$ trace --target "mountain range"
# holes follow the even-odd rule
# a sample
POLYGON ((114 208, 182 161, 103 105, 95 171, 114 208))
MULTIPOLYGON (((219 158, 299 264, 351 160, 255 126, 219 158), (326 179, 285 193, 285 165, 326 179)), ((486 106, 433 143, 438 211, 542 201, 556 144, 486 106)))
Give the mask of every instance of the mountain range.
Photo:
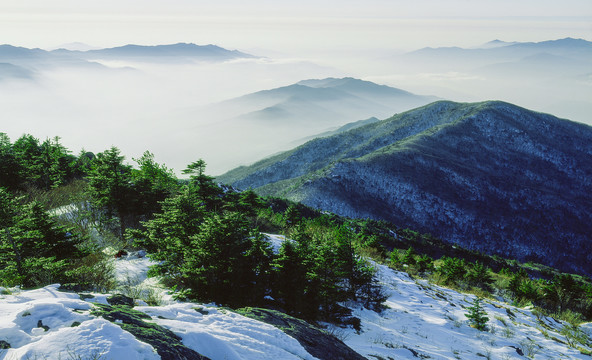
POLYGON ((401 226, 430 233, 445 240, 476 250, 526 261, 537 261, 568 271, 591 275, 592 193, 592 127, 528 110, 505 102, 459 103, 441 101, 332 136, 312 140, 301 146, 246 167, 238 168, 219 177, 218 181, 243 189, 252 188, 261 194, 286 197, 317 208, 352 217, 365 217, 387 220, 401 226))
MULTIPOLYGON (((213 45, 199 45, 183 43, 166 45, 146 46, 132 44, 118 47, 82 51, 78 50, 70 50, 62 48, 49 51, 37 48, 32 49, 5 44, 0 46, 0 70, 0 78, 10 77, 22 77, 20 72, 13 76, 14 71, 7 66, 22 68, 30 72, 41 69, 45 69, 58 66, 81 66, 98 68, 104 67, 95 61, 100 60, 131 60, 151 62, 173 61, 177 62, 208 61, 222 61, 239 58, 253 58, 254 56, 235 50, 229 50, 213 45)), ((28 73, 26 77, 31 77, 32 73, 28 73)))
POLYGON ((403 90, 353 78, 339 78, 312 79, 277 88, 257 92, 204 107, 187 110, 175 116, 182 119, 208 119, 197 121, 189 121, 183 133, 184 138, 176 142, 182 144, 208 143, 201 153, 206 159, 212 159, 216 163, 228 164, 221 172, 219 167, 214 167, 213 173, 219 174, 239 165, 250 164, 259 159, 301 144, 318 134, 337 130, 341 127, 352 122, 373 118, 385 118, 399 112, 432 102, 438 98, 431 96, 416 95, 403 90))
MULTIPOLYGON (((529 58, 536 58, 542 55, 559 59, 570 59, 583 67, 590 62, 592 55, 592 42, 581 39, 567 38, 540 42, 511 42, 493 41, 476 48, 445 47, 433 48, 428 47, 408 53, 406 56, 420 67, 428 63, 433 66, 434 60, 446 67, 454 66, 459 69, 465 70, 498 63, 515 62, 529 58)), ((574 72, 583 70, 579 66, 574 72)))
POLYGON ((592 42, 582 39, 566 38, 562 39, 537 42, 505 42, 497 40, 473 48, 449 47, 425 48, 389 58, 392 73, 399 78, 410 78, 409 82, 399 81, 400 85, 410 89, 437 94, 442 97, 452 100, 471 102, 487 99, 496 99, 513 103, 576 121, 590 124, 589 114, 592 110, 592 89, 591 85, 592 65, 592 42), (424 88, 418 88, 418 84, 424 84, 424 88))

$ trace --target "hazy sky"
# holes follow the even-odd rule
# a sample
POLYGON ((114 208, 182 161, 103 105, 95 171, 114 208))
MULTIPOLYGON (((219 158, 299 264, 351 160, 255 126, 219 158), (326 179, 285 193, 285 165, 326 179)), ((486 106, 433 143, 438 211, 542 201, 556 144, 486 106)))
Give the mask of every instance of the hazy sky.
POLYGON ((2 42, 29 47, 51 48, 65 43, 82 42, 95 46, 106 47, 130 43, 151 44, 190 42, 199 44, 214 43, 224 47, 252 51, 275 51, 286 54, 317 55, 329 51, 396 49, 410 50, 425 46, 473 46, 498 38, 509 41, 539 41, 570 36, 592 39, 592 1, 588 0, 373 0, 301 0, 292 2, 272 0, 227 0, 209 1, 187 0, 0 0, 0 30, 2 42))
POLYGON ((0 44, 53 49, 64 44, 80 42, 97 47, 111 47, 129 44, 151 45, 176 43, 215 44, 228 49, 238 49, 264 58, 208 64, 167 66, 160 64, 105 64, 109 66, 134 66, 135 71, 93 73, 85 69, 58 68, 40 69, 34 82, 0 82, 0 106, 3 120, 2 129, 14 139, 24 133, 30 133, 42 139, 59 135, 76 154, 81 147, 97 152, 115 144, 130 158, 140 156, 147 148, 155 152, 157 159, 177 169, 203 156, 215 175, 231 166, 206 155, 209 143, 193 141, 194 148, 176 151, 170 147, 178 142, 173 133, 211 120, 207 114, 200 113, 197 106, 312 78, 353 76, 423 94, 459 101, 506 100, 520 105, 589 123, 588 118, 575 118, 573 109, 586 114, 592 109, 592 78, 588 76, 561 83, 547 74, 542 80, 512 83, 496 78, 491 81, 455 70, 432 74, 428 68, 417 73, 400 66, 394 54, 430 46, 477 46, 495 39, 507 41, 541 41, 572 37, 592 41, 592 0, 301 0, 297 1, 275 0, 0 0, 0 44))

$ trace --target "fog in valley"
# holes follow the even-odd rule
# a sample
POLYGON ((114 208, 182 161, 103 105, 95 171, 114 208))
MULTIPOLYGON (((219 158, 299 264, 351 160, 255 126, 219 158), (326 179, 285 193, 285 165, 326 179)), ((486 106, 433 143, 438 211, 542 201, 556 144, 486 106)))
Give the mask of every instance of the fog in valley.
POLYGON ((70 0, 56 0, 49 6, 44 0, 0 3, 0 31, 3 35, 0 45, 0 101, 2 128, 14 140, 26 132, 42 139, 60 136, 64 145, 76 153, 83 149, 96 153, 117 145, 130 161, 150 149, 158 161, 180 172, 186 165, 202 157, 208 163, 208 173, 216 175, 238 166, 295 146, 317 134, 326 133, 348 123, 374 117, 380 119, 438 99, 466 102, 500 100, 583 123, 591 123, 592 103, 592 4, 587 0, 526 0, 519 3, 509 0, 485 1, 470 7, 465 0, 438 0, 304 1, 292 3, 257 0, 247 4, 233 0, 210 4, 185 0, 144 2, 141 7, 128 0, 93 3, 70 0), (307 79, 325 79, 356 78, 391 88, 354 81, 293 85, 307 79))
POLYGON ((188 164, 202 157, 208 163, 208 172, 215 175, 300 144, 311 137, 354 121, 376 117, 380 119, 440 99, 468 102, 496 99, 592 125, 592 51, 590 42, 567 39, 553 42, 521 45, 495 42, 464 48, 430 48, 404 52, 388 51, 363 54, 342 52, 340 57, 309 58, 281 55, 263 57, 254 53, 241 57, 208 59, 170 55, 144 57, 73 52, 67 56, 53 52, 15 56, 6 46, 0 52, 0 101, 3 117, 3 130, 14 140, 25 132, 42 139, 59 135, 64 145, 74 152, 82 150, 100 152, 111 146, 118 146, 130 161, 148 149, 156 155, 156 160, 179 172, 188 164), (354 84, 339 84, 339 88, 309 89, 310 83, 294 84, 307 79, 330 78, 352 77, 430 97, 417 98, 405 93, 403 98, 384 87, 357 93, 354 84))

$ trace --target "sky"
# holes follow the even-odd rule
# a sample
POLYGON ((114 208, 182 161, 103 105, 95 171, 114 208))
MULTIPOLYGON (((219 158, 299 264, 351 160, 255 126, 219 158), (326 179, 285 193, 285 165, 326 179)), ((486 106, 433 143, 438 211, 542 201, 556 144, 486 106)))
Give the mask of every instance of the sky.
MULTIPOLYGON (((211 122, 210 115, 197 112, 197 107, 261 90, 285 86, 304 79, 351 76, 425 95, 432 95, 456 101, 506 100, 525 107, 592 124, 588 116, 578 118, 573 114, 589 114, 592 107, 592 76, 562 82, 547 79, 518 84, 499 79, 495 82, 458 71, 434 70, 409 71, 396 60, 404 53, 426 47, 458 46, 477 47, 495 39, 507 41, 535 42, 572 37, 592 41, 592 0, 298 0, 216 0, 0 0, 0 43, 30 48, 55 49, 65 44, 80 43, 99 48, 130 44, 153 45, 180 43, 211 44, 252 54, 261 58, 197 66, 150 64, 102 63, 110 67, 133 67, 136 71, 95 73, 81 69, 40 68, 34 83, 0 82, 1 131, 6 132, 14 139, 26 132, 42 139, 59 135, 75 154, 82 148, 98 153, 114 144, 129 158, 139 157, 146 148, 154 152, 157 158, 178 170, 200 155, 209 144, 201 144, 179 156, 161 136, 163 126, 172 131, 188 124, 211 122)), ((214 175, 226 170, 230 165, 206 158, 214 175)))
POLYGON ((274 53, 295 54, 320 57, 324 54, 355 49, 359 51, 411 50, 425 46, 474 46, 497 38, 510 41, 538 41, 568 37, 592 38, 592 0, 482 0, 478 1, 460 0, 301 0, 297 2, 262 0, 245 1, 237 0, 204 1, 188 0, 51 0, 1 0, 0 5, 0 31, 3 43, 31 47, 51 48, 66 43, 81 42, 100 47, 107 47, 133 43, 145 45, 184 42, 202 44, 213 43, 227 48, 274 53))

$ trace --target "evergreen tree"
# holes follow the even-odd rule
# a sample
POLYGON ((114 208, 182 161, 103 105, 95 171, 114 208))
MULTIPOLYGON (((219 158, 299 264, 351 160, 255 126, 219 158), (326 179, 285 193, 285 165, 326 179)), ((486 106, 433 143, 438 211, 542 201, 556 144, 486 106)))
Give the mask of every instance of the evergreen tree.
POLYGON ((433 259, 427 255, 425 254, 424 254, 418 258, 416 262, 416 267, 419 272, 433 271, 434 269, 433 259))
POLYGON ((252 230, 249 237, 250 242, 249 247, 244 255, 242 264, 243 270, 239 270, 244 276, 239 282, 245 286, 244 298, 240 298, 242 303, 256 306, 262 306, 264 297, 270 293, 269 289, 271 285, 272 274, 271 267, 273 256, 273 252, 270 244, 263 234, 252 230))
POLYGON ((0 279, 8 285, 21 284, 27 286, 42 285, 65 278, 65 270, 77 259, 85 255, 78 248, 81 242, 79 238, 63 227, 59 226, 52 220, 39 203, 22 204, 20 200, 15 198, 0 187, 0 279))
POLYGON ((307 266, 305 254, 296 242, 289 240, 283 242, 278 254, 273 263, 274 275, 274 281, 273 294, 274 298, 282 303, 285 311, 291 315, 300 316, 305 312, 305 305, 304 300, 308 284, 307 273, 307 266))
POLYGON ((182 171, 182 173, 190 175, 190 185, 194 190, 202 202, 208 210, 212 210, 219 211, 222 207, 222 190, 213 182, 214 178, 205 174, 206 162, 201 159, 188 165, 187 168, 182 171))
POLYGON ((295 226, 299 224, 302 220, 302 216, 298 209, 295 205, 291 204, 286 210, 284 213, 284 221, 285 225, 283 225, 287 228, 295 226))
POLYGON ((135 203, 134 213, 145 217, 149 217, 160 210, 160 203, 177 191, 179 187, 177 179, 172 170, 155 162, 154 155, 147 150, 140 159, 134 159, 139 166, 139 169, 132 169, 131 178, 134 185, 137 196, 135 203))
POLYGON ((185 274, 184 278, 185 287, 191 290, 191 296, 203 301, 214 301, 221 304, 233 306, 243 306, 256 295, 252 292, 258 290, 253 285, 253 279, 257 277, 257 271, 264 269, 269 260, 266 255, 267 251, 251 239, 255 234, 250 228, 249 224, 241 214, 235 213, 230 213, 223 215, 213 214, 206 218, 200 227, 198 234, 191 239, 191 247, 186 250, 186 265, 182 270, 185 274), (253 257, 253 253, 259 253, 257 257, 253 257), (254 245, 260 249, 253 249, 254 245))
POLYGON ((127 234, 128 238, 134 240, 136 245, 145 249, 149 252, 149 256, 158 263, 152 266, 148 274, 152 275, 165 276, 166 280, 172 285, 182 282, 183 269, 186 263, 186 253, 191 247, 191 238, 198 234, 201 225, 207 213, 197 196, 190 188, 184 187, 177 196, 166 198, 162 204, 162 210, 149 221, 143 223, 146 229, 130 229, 127 234))
POLYGON ((474 301, 472 306, 467 308, 469 311, 469 313, 465 315, 469 320, 470 325, 481 331, 486 330, 486 325, 489 320, 487 314, 483 308, 481 304, 481 300, 476 297, 474 301))
POLYGON ((41 152, 39 140, 29 134, 25 134, 15 141, 13 147, 17 160, 21 165, 21 177, 25 183, 25 187, 39 184, 43 170, 43 165, 41 159, 41 152))
POLYGON ((380 311, 383 307, 382 303, 388 298, 383 291, 381 286, 376 282, 374 277, 376 269, 367 262, 367 261, 361 258, 358 258, 356 264, 355 270, 351 281, 355 283, 356 293, 354 298, 358 300, 368 309, 376 311, 380 311))
POLYGON ((48 139, 39 146, 40 156, 39 161, 41 171, 37 185, 40 188, 47 190, 57 187, 66 183, 72 179, 75 172, 76 158, 70 154, 68 150, 60 143, 60 137, 55 137, 52 139, 48 139))
POLYGON ((23 182, 21 177, 24 175, 21 165, 17 159, 13 146, 8 137, 5 133, 0 133, 0 186, 12 191, 17 190, 23 182))
POLYGON ((490 273, 490 269, 485 266, 482 262, 477 261, 471 266, 466 275, 466 278, 470 285, 479 287, 485 290, 488 290, 493 280, 490 273))
POLYGON ((459 282, 463 280, 465 276, 466 272, 466 264, 464 259, 460 259, 452 257, 442 256, 442 263, 438 271, 445 277, 445 282, 450 284, 459 282))
POLYGON ((263 208, 264 203, 258 195, 251 189, 240 192, 236 207, 236 211, 249 216, 255 216, 257 210, 263 208))
POLYGON ((88 191, 94 205, 105 210, 108 218, 117 217, 119 221, 120 237, 123 238, 128 221, 131 222, 130 216, 134 201, 137 198, 132 185, 132 170, 131 166, 123 164, 124 156, 120 155, 120 149, 113 147, 99 154, 93 162, 91 170, 88 176, 88 191))
POLYGON ((402 260, 403 263, 409 265, 415 265, 416 262, 415 257, 416 253, 413 247, 409 247, 405 253, 404 254, 402 260))
POLYGON ((571 275, 565 274, 557 275, 543 287, 543 295, 548 307, 560 313, 570 308, 572 308, 575 303, 579 303, 585 298, 584 291, 571 275))

